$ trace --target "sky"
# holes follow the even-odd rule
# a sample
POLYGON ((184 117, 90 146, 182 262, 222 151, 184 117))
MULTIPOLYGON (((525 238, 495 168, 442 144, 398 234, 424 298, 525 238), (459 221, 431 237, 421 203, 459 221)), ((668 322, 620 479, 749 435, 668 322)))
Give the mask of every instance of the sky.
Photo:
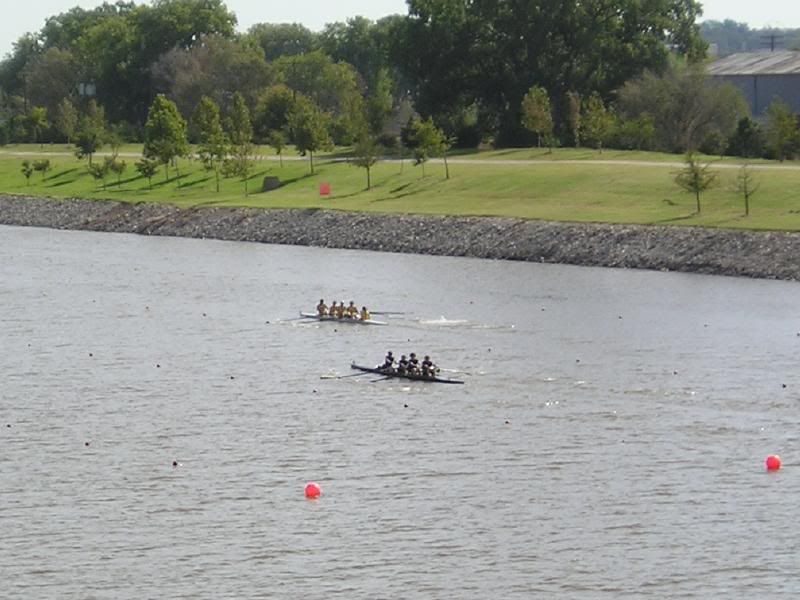
MULTIPOLYGON (((264 22, 299 22, 314 30, 319 30, 328 22, 343 21, 350 17, 359 15, 375 19, 391 14, 406 13, 406 0, 226 0, 227 7, 237 15, 241 31, 255 23, 264 22)), ((747 23, 752 27, 791 27, 800 28, 800 0, 762 0, 758 2, 751 0, 701 0, 705 10, 704 19, 723 20, 727 18, 747 23)), ((22 9, 18 4, 18 0, 0 0, 0 14, 5 15, 0 21, 0 58, 11 51, 13 42, 25 33, 37 31, 42 27, 46 18, 66 11, 75 6, 89 9, 102 4, 102 0, 30 0, 22 9)))

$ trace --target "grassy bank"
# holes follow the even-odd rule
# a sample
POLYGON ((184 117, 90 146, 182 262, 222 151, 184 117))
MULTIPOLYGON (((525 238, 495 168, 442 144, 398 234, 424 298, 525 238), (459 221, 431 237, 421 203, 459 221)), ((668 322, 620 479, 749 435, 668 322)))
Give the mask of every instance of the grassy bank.
POLYGON ((367 192, 365 170, 324 157, 312 177, 306 161, 286 160, 283 167, 261 154, 248 184, 252 193, 245 198, 242 180, 223 178, 220 192, 216 193, 213 173, 206 172, 197 161, 181 160, 180 179, 172 169, 167 181, 163 170, 153 178, 152 190, 132 166, 141 147, 129 146, 122 150, 129 167, 119 182, 110 175, 105 188, 88 174, 85 162, 70 156, 67 147, 13 147, 0 151, 0 193, 170 203, 182 206, 247 206, 271 208, 326 208, 361 211, 518 217, 561 221, 693 225, 717 227, 800 231, 800 168, 760 163, 755 174, 762 187, 751 201, 751 216, 744 217, 743 198, 734 190, 737 171, 735 160, 718 163, 719 185, 702 197, 702 214, 696 215, 694 197, 681 191, 672 181, 680 157, 656 153, 594 152, 582 150, 557 150, 551 155, 537 149, 477 153, 455 157, 450 165, 451 179, 445 180, 443 165, 430 163, 425 167, 426 176, 409 162, 381 162, 372 170, 373 189, 367 192), (22 158, 33 159, 38 153, 49 158, 54 168, 44 176, 35 172, 28 185, 20 170, 22 158), (264 176, 278 176, 284 184, 281 189, 266 193, 259 192, 264 176), (319 186, 324 182, 331 184, 332 196, 320 197, 319 186))

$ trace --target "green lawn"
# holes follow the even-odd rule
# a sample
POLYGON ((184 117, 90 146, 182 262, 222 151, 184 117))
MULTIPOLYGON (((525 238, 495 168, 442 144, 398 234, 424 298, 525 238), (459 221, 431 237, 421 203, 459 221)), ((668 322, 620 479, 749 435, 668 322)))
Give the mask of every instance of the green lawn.
MULTIPOLYGON (((180 180, 172 169, 166 182, 163 169, 153 180, 152 191, 133 168, 134 157, 124 157, 130 165, 118 184, 115 177, 108 177, 106 190, 88 174, 85 162, 71 157, 63 144, 46 153, 54 167, 44 178, 35 172, 28 186, 20 170, 23 158, 34 159, 10 153, 38 152, 36 145, 0 149, 0 192, 61 198, 73 197, 173 203, 184 207, 206 205, 307 208, 316 207, 354 211, 430 214, 502 216, 565 221, 690 225, 717 227, 800 231, 800 168, 792 167, 755 171, 762 187, 751 201, 751 217, 743 216, 743 201, 733 188, 738 171, 732 160, 719 165, 735 168, 719 168, 719 185, 702 197, 702 213, 696 216, 694 197, 681 191, 673 182, 678 155, 608 151, 601 156, 594 151, 558 150, 551 158, 528 164, 504 164, 493 159, 527 160, 541 158, 539 149, 488 152, 456 157, 450 167, 451 179, 446 181, 442 164, 429 163, 425 168, 426 176, 409 161, 379 163, 373 170, 373 189, 367 192, 365 171, 345 163, 322 158, 314 175, 310 175, 307 161, 287 160, 281 168, 276 160, 258 160, 249 184, 252 193, 245 198, 243 183, 237 179, 223 179, 220 193, 215 192, 214 177, 195 161, 182 160, 180 180), (265 175, 277 176, 285 183, 281 189, 266 193, 257 192, 265 175), (319 196, 319 185, 324 182, 330 183, 333 194, 327 198, 319 196), (591 159, 635 161, 631 164, 592 164, 591 159), (636 160, 664 165, 637 164, 636 160)), ((131 145, 122 151, 137 154, 142 147, 131 145)))

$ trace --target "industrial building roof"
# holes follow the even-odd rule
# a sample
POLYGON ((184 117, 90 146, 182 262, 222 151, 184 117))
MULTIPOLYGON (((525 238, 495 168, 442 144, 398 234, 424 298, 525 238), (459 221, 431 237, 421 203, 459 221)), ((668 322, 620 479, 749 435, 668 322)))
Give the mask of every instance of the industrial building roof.
POLYGON ((778 51, 774 52, 762 51, 763 52, 740 53, 731 55, 711 63, 709 67, 709 73, 716 76, 757 75, 786 75, 795 74, 800 75, 800 52, 794 51, 778 51))

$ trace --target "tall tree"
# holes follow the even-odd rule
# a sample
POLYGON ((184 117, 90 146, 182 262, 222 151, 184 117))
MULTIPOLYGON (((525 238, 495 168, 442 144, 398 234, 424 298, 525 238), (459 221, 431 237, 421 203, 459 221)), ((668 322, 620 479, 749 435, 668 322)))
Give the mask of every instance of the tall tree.
POLYGON ((566 94, 566 124, 570 134, 573 139, 575 147, 581 147, 582 118, 582 113, 581 109, 582 103, 580 95, 577 92, 571 91, 566 94))
POLYGON ((366 100, 366 120, 370 131, 373 135, 377 136, 382 133, 387 121, 391 117, 394 101, 392 91, 393 83, 387 69, 381 69, 375 75, 374 82, 370 90, 366 100))
POLYGON ((93 155, 104 145, 107 135, 107 126, 104 108, 100 106, 92 99, 88 102, 86 110, 80 117, 75 139, 76 150, 76 154, 80 159, 87 155, 90 167, 93 162, 93 155))
POLYGON ((719 85, 711 82, 702 65, 689 65, 674 61, 663 74, 648 73, 625 84, 619 93, 618 108, 626 119, 636 118, 646 114, 652 117, 656 131, 655 147, 659 150, 674 152, 684 152, 698 148, 708 136, 715 135, 722 139, 728 139, 734 131, 739 120, 747 114, 747 106, 740 92, 730 84, 719 85))
POLYGON ((165 165, 165 172, 167 180, 169 179, 169 164, 181 157, 186 155, 188 151, 187 132, 187 123, 180 114, 175 103, 162 95, 158 95, 151 106, 145 126, 145 141, 143 149, 144 157, 158 160, 165 165))
POLYGON ((58 103, 64 98, 73 94, 79 79, 79 67, 72 52, 55 48, 49 48, 29 61, 25 68, 26 85, 29 104, 45 107, 49 114, 54 114, 58 103))
POLYGON ((798 120, 787 103, 776 99, 768 108, 767 115, 768 119, 766 133, 768 147, 774 157, 782 162, 788 158, 793 158, 800 146, 800 132, 798 128, 798 120))
POLYGON ((58 132, 66 138, 67 144, 70 144, 76 133, 79 118, 77 110, 69 98, 64 97, 57 106, 54 116, 54 124, 58 132))
POLYGON ((350 144, 364 129, 364 102, 359 83, 358 75, 352 66, 342 63, 334 63, 331 58, 320 51, 315 51, 301 56, 282 57, 274 63, 276 73, 293 92, 296 97, 303 95, 310 99, 331 117, 331 134, 337 144, 350 144))
POLYGON ((538 146, 542 147, 542 138, 551 139, 553 132, 553 120, 550 99, 545 89, 534 85, 523 98, 522 107, 523 123, 524 127, 537 135, 538 146))
POLYGON ((43 107, 32 107, 27 115, 28 126, 33 136, 34 143, 40 143, 42 131, 48 128, 50 124, 47 117, 47 109, 43 107))
POLYGON ((594 93, 584 101, 582 109, 582 137, 586 143, 592 145, 602 153, 603 146, 613 131, 615 123, 614 114, 607 108, 598 94, 594 93))
POLYGON ((197 107, 193 119, 194 125, 198 133, 199 141, 198 154, 206 169, 214 171, 217 192, 219 192, 219 180, 220 168, 228 153, 229 147, 227 138, 223 130, 219 108, 215 102, 204 95, 197 107))
POLYGON ((263 51, 265 58, 271 62, 281 57, 306 54, 314 50, 317 46, 316 35, 303 25, 295 23, 282 23, 276 24, 260 23, 251 27, 245 36, 255 42, 263 51))
POLYGON ((274 82, 273 70, 266 62, 260 49, 236 39, 230 40, 217 35, 203 37, 189 48, 176 47, 161 55, 151 68, 154 88, 174 101, 183 115, 191 115, 203 95, 211 98, 224 110, 229 109, 233 93, 240 92, 248 102, 249 107, 253 106, 263 89, 274 82))
POLYGON ((361 16, 357 16, 344 22, 328 23, 319 36, 319 47, 336 62, 345 62, 353 66, 370 88, 373 88, 381 71, 387 68, 387 60, 382 47, 381 31, 374 22, 361 16))
POLYGON ((288 123, 288 118, 293 106, 296 93, 284 84, 278 84, 265 89, 259 95, 254 113, 253 123, 256 136, 261 140, 266 140, 272 131, 284 130, 288 123))
POLYGON ((228 120, 228 136, 230 140, 232 157, 232 172, 241 177, 244 183, 245 195, 248 195, 248 181, 252 167, 253 141, 253 131, 249 109, 242 95, 237 92, 233 98, 233 104, 230 116, 228 120))
MULTIPOLYGON (((692 26, 700 8, 695 0, 586 0, 582 2, 484 0, 477 2, 464 2, 460 0, 409 0, 409 14, 402 35, 402 48, 395 55, 413 84, 412 89, 420 114, 438 117, 441 110, 480 104, 482 128, 496 131, 501 142, 514 142, 522 132, 520 109, 523 97, 532 84, 544 87, 555 98, 562 99, 570 89, 585 97, 595 90, 606 100, 625 82, 647 69, 661 71, 667 64, 670 44, 681 52, 697 54, 694 43, 700 34, 692 26)), ((565 105, 555 106, 557 124, 564 126, 565 105)))
POLYGON ((302 155, 308 154, 311 174, 314 174, 314 154, 319 151, 331 149, 333 145, 329 132, 330 118, 312 101, 303 97, 298 97, 289 118, 289 129, 298 152, 302 155))

